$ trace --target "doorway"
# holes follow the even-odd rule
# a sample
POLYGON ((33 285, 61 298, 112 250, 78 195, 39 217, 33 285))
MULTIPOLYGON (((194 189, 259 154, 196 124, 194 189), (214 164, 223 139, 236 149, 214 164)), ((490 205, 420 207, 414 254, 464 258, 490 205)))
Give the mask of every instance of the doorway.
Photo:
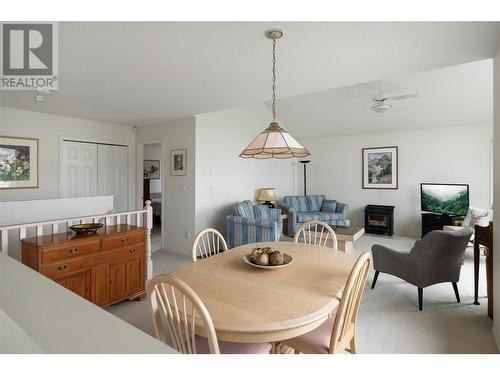
POLYGON ((138 200, 138 207, 144 207, 147 200, 151 201, 151 205, 153 210, 153 227, 151 233, 151 242, 152 252, 156 251, 163 248, 163 236, 165 223, 163 219, 165 195, 164 192, 164 174, 165 168, 164 161, 163 142, 160 140, 142 143, 137 145, 138 169, 138 200))

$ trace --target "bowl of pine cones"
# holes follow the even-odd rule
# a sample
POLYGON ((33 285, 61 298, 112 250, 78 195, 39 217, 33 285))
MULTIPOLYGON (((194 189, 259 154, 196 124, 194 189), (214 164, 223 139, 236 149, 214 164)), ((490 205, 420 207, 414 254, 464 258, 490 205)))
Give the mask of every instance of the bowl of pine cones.
POLYGON ((243 257, 243 261, 250 265, 258 268, 267 269, 276 269, 285 267, 289 265, 293 262, 293 257, 290 255, 285 253, 278 250, 275 250, 270 247, 257 247, 252 249, 251 253, 247 254, 243 257))

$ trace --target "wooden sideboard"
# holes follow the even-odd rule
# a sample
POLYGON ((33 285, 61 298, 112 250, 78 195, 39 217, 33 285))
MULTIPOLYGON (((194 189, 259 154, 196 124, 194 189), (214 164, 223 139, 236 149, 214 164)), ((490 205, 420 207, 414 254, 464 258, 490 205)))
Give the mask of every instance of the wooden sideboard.
POLYGON ((103 307, 127 299, 135 299, 145 295, 145 229, 141 227, 126 225, 105 226, 94 235, 77 235, 72 232, 60 233, 22 239, 22 262, 26 265, 97 305, 103 307))

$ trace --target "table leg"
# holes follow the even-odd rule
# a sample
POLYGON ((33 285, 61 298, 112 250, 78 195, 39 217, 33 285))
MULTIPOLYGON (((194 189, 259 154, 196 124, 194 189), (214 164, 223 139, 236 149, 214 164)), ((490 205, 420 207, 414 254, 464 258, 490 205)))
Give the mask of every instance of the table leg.
POLYGON ((487 285, 488 307, 487 312, 488 310, 488 316, 493 319, 493 253, 492 248, 488 248, 487 250, 486 263, 487 285))
POLYGON ((353 242, 351 241, 338 241, 337 244, 337 248, 338 250, 348 254, 352 252, 353 250, 353 242))
POLYGON ((479 243, 476 241, 474 241, 474 303, 475 305, 479 305, 478 298, 478 292, 479 274, 480 256, 479 247, 479 243))

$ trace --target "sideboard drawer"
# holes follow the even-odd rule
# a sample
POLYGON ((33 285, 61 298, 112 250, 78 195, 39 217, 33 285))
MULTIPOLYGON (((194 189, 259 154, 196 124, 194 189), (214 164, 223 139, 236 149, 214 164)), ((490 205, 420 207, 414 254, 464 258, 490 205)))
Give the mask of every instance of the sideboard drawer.
POLYGON ((94 253, 98 253, 100 250, 100 239, 98 238, 94 240, 82 242, 80 241, 73 243, 66 243, 59 245, 55 245, 41 248, 42 263, 47 263, 54 262, 62 260, 69 259, 80 256, 94 253))
POLYGON ((112 261, 123 260, 125 260, 129 258, 138 257, 144 257, 145 255, 145 247, 144 243, 133 245, 122 248, 113 250, 112 255, 112 261))
POLYGON ((57 280, 67 276, 67 275, 79 270, 86 269, 92 267, 95 260, 91 259, 94 257, 83 257, 79 259, 77 258, 62 262, 48 264, 41 267, 41 273, 45 276, 53 280, 57 280))
POLYGON ((139 231, 141 232, 126 233, 122 235, 111 236, 102 239, 102 246, 103 250, 109 250, 142 243, 145 241, 145 231, 139 231))

